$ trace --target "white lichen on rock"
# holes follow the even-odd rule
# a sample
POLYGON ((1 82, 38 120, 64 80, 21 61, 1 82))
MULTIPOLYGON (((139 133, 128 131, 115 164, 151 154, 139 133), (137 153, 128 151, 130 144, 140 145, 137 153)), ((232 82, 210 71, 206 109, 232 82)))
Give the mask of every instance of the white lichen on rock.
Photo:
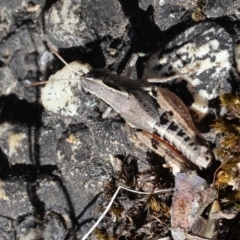
POLYGON ((11 131, 9 134, 8 138, 9 152, 9 156, 11 157, 12 155, 17 153, 17 149, 21 147, 22 147, 22 140, 27 137, 25 133, 18 133, 11 131))
POLYGON ((89 64, 84 64, 75 61, 69 64, 70 68, 67 66, 57 72, 53 75, 50 76, 49 80, 46 85, 42 88, 41 93, 41 101, 45 109, 56 114, 68 117, 69 116, 76 116, 81 105, 81 100, 78 96, 78 93, 81 88, 81 75, 88 73, 91 68, 89 64), (72 69, 76 70, 79 74, 73 71, 72 69))
POLYGON ((149 60, 144 71, 143 78, 160 78, 165 75, 182 74, 188 73, 182 76, 178 81, 186 80, 187 84, 187 89, 194 99, 190 109, 194 110, 201 117, 206 115, 209 109, 208 104, 209 100, 216 98, 222 90, 222 85, 227 85, 226 80, 227 77, 232 64, 232 39, 228 35, 224 29, 217 26, 213 26, 207 29, 207 25, 197 25, 187 30, 180 35, 171 43, 169 43, 166 49, 156 52, 149 60), (204 29, 201 33, 199 30, 204 29))

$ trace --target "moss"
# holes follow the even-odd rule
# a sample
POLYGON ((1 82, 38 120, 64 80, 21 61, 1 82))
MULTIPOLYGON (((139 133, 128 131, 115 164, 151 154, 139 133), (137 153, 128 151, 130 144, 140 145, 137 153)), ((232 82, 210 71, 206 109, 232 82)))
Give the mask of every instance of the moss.
POLYGON ((220 168, 216 176, 215 185, 220 189, 225 190, 228 185, 233 186, 233 191, 227 195, 226 200, 236 203, 240 198, 240 135, 240 98, 230 94, 225 94, 220 96, 220 100, 223 107, 226 108, 227 112, 224 116, 219 119, 212 125, 216 132, 220 134, 221 138, 214 151, 216 156, 222 163, 220 168))
POLYGON ((107 233, 106 229, 104 229, 96 228, 94 232, 94 237, 95 235, 96 239, 101 240, 115 240, 115 239, 111 234, 107 233))
POLYGON ((205 16, 204 12, 206 8, 206 1, 204 0, 198 0, 196 9, 195 10, 192 14, 191 17, 195 22, 196 20, 196 22, 205 20, 205 16))

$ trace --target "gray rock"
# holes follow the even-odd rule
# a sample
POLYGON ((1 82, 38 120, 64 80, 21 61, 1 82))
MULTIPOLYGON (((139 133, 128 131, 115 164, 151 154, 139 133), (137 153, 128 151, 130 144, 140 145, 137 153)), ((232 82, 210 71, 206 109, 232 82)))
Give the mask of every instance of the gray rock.
POLYGON ((209 1, 207 7, 206 5, 205 15, 209 18, 216 18, 225 16, 229 15, 233 15, 239 19, 240 15, 239 9, 240 7, 240 3, 239 1, 229 0, 223 0, 219 1, 213 0, 215 1, 209 1))
POLYGON ((185 16, 189 15, 190 17, 190 13, 194 11, 195 8, 196 10, 197 5, 197 1, 184 1, 164 0, 160 1, 150 0, 144 1, 146 0, 140 0, 139 3, 139 7, 144 10, 146 11, 150 6, 153 6, 154 10, 154 19, 156 24, 160 29, 162 31, 166 30, 181 22, 185 20, 185 16))
POLYGON ((1 16, 0 23, 0 40, 6 39, 8 36, 8 34, 13 32, 17 30, 25 21, 34 22, 36 23, 43 7, 45 3, 45 0, 34 0, 30 2, 24 1, 12 0, 10 1, 2 1, 1 3, 0 16, 1 16))
POLYGON ((114 38, 121 37, 125 31, 128 21, 122 10, 120 3, 116 0, 112 1, 103 0, 105 1, 75 1, 66 0, 62 1, 58 1, 54 4, 51 7, 45 14, 46 38, 52 44, 60 48, 67 48, 77 46, 83 46, 87 43, 95 41, 107 35, 108 35, 114 38))
POLYGON ((26 179, 20 180, 19 178, 19 181, 10 181, 12 182, 6 181, 1 181, 1 196, 0 201, 1 207, 2 205, 0 215, 9 218, 14 219, 14 220, 19 216, 23 215, 27 213, 32 212, 33 208, 30 201, 29 200, 27 189, 29 185, 28 184, 25 180, 26 179))
POLYGON ((6 217, 5 219, 5 217, 1 217, 0 220, 0 238, 3 240, 11 240, 15 238, 14 233, 14 221, 11 219, 6 217))
POLYGON ((75 239, 75 237, 71 233, 71 229, 69 229, 69 220, 66 215, 62 215, 54 211, 46 213, 42 219, 40 216, 36 215, 27 215, 21 218, 18 222, 16 229, 16 239, 32 240, 39 239, 60 240, 71 239, 75 239))
POLYGON ((166 75, 185 74, 177 80, 171 81, 171 89, 178 95, 179 95, 186 105, 190 105, 192 110, 197 114, 198 118, 202 119, 209 111, 209 101, 210 101, 218 97, 220 93, 226 93, 231 91, 231 86, 227 80, 230 75, 230 71, 233 61, 234 46, 232 37, 222 28, 217 25, 209 23, 203 23, 188 29, 178 36, 172 41, 167 44, 165 48, 152 55, 149 60, 144 71, 143 78, 160 78, 166 75))

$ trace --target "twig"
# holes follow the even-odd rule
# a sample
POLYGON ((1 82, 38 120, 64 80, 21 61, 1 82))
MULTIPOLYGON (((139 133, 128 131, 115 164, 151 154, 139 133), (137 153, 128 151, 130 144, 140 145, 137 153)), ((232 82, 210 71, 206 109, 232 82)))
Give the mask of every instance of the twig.
POLYGON ((70 69, 74 72, 78 74, 80 74, 80 73, 70 66, 57 52, 48 42, 47 45, 52 52, 70 69))
POLYGON ((88 237, 93 231, 105 216, 111 207, 117 195, 120 190, 121 189, 122 189, 135 193, 148 195, 151 194, 163 193, 172 191, 174 190, 173 188, 160 190, 155 192, 142 192, 138 191, 123 187, 124 186, 119 186, 118 188, 112 197, 112 198, 108 204, 106 208, 102 214, 95 223, 90 230, 86 233, 82 239, 83 240, 87 239, 88 237))
POLYGON ((215 170, 213 178, 213 185, 215 185, 216 181, 216 176, 219 170, 223 167, 226 162, 226 160, 228 156, 225 156, 225 157, 222 161, 219 167, 215 170))

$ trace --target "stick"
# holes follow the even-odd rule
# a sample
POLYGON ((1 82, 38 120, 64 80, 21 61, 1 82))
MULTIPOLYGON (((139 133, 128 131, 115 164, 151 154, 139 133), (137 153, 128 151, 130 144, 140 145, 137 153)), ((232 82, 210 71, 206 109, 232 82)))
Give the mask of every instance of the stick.
POLYGON ((111 207, 117 195, 121 188, 122 189, 132 192, 140 194, 145 194, 145 195, 161 193, 169 192, 175 190, 171 188, 169 189, 165 189, 154 192, 142 192, 138 191, 123 187, 124 186, 119 186, 118 188, 112 197, 112 198, 108 204, 106 208, 102 214, 95 223, 90 230, 86 233, 82 239, 82 240, 86 240, 88 237, 93 231, 105 216, 111 207))

